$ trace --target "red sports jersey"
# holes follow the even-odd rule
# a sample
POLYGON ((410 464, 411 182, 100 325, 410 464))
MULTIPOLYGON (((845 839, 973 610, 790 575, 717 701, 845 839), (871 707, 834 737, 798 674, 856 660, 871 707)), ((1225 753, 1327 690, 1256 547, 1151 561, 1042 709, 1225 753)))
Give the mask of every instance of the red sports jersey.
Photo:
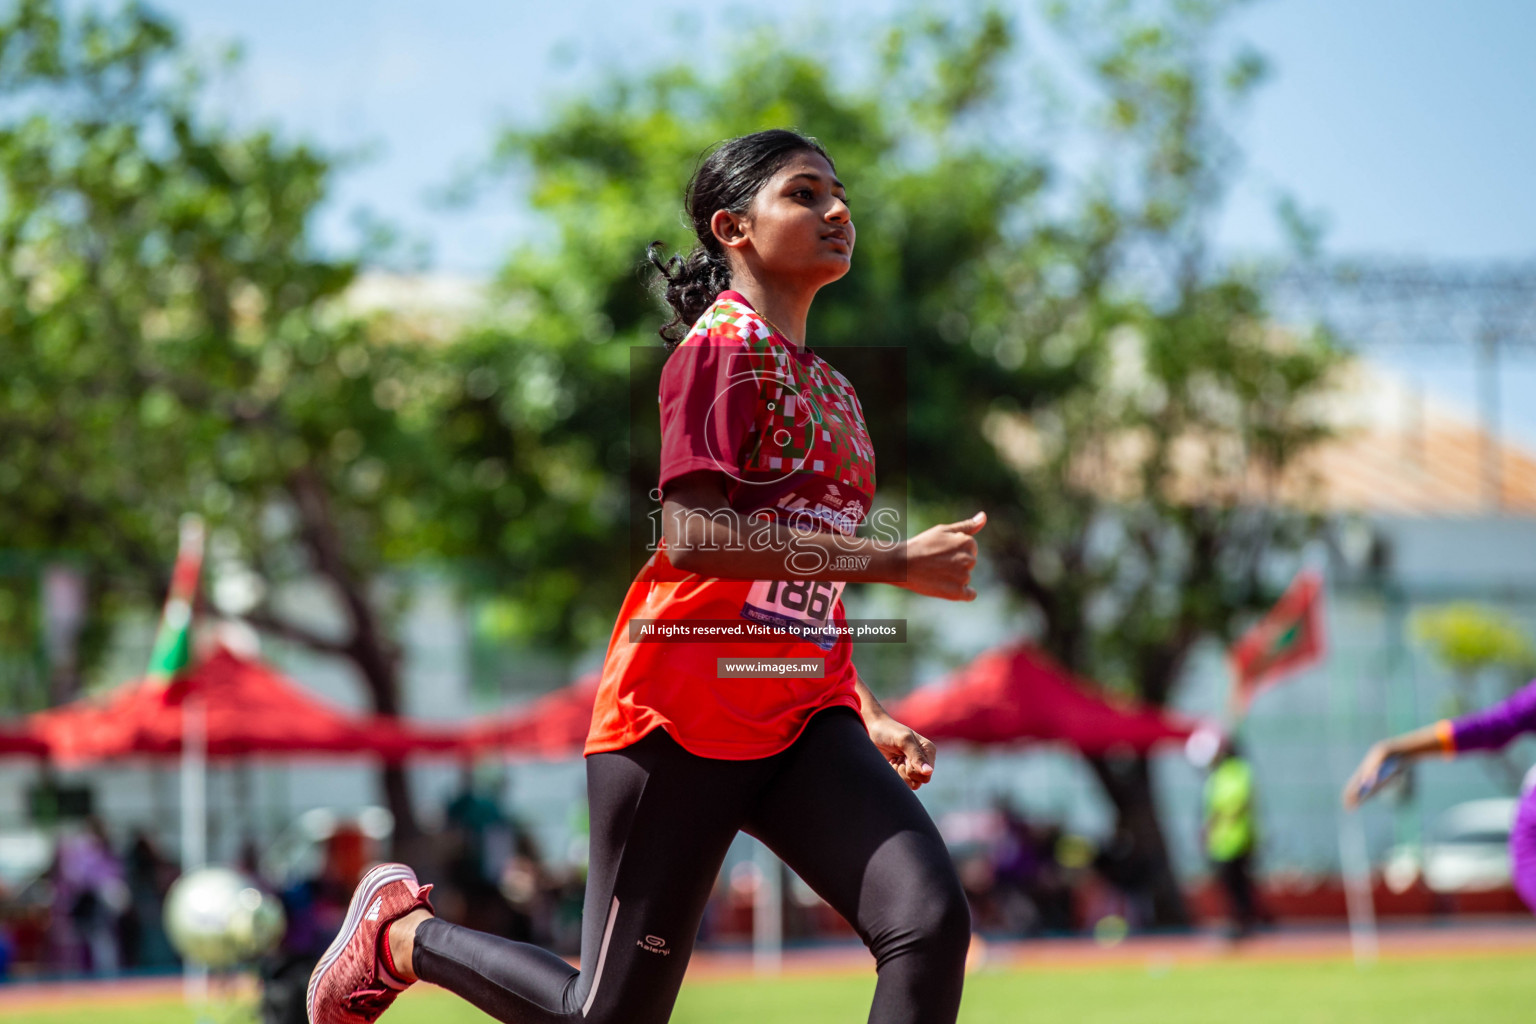
MULTIPOLYGON (((667 561, 664 539, 657 537, 657 549, 632 583, 611 637, 586 748, 587 754, 625 748, 659 726, 695 755, 724 759, 753 759, 773 755, 792 744, 814 712, 836 705, 860 710, 848 637, 815 641, 780 634, 771 642, 742 641, 636 642, 630 636, 630 620, 831 623, 843 626, 842 583, 727 580, 680 572, 667 561), (718 677, 717 658, 824 658, 823 678, 718 677)), ((797 351, 734 291, 723 292, 669 357, 660 380, 661 489, 685 473, 711 469, 727 475, 727 500, 741 514, 770 514, 778 520, 851 535, 870 507, 875 488, 873 450, 855 392, 846 378, 809 349, 797 351)))

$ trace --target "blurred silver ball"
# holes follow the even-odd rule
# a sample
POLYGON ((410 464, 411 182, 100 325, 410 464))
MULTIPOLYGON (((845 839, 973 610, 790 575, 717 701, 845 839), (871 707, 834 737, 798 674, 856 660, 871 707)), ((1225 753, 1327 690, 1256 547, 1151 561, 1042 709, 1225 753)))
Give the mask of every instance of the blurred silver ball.
POLYGON ((223 867, 205 867, 182 875, 169 890, 164 909, 164 923, 173 947, 187 960, 219 969, 255 959, 272 949, 282 938, 286 921, 280 902, 273 896, 262 891, 254 881, 239 872, 223 867))

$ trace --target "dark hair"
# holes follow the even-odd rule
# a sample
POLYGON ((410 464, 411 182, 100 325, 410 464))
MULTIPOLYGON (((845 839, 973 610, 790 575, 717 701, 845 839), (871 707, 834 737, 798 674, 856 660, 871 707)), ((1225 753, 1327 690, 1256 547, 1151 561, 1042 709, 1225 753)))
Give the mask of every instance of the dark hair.
POLYGON ((728 140, 715 147, 697 169, 687 187, 684 205, 699 244, 686 255, 661 258, 662 241, 652 242, 647 248, 647 257, 660 273, 659 290, 674 316, 657 331, 672 351, 700 317, 731 282, 730 268, 723 249, 710 228, 713 215, 720 210, 743 214, 761 188, 797 152, 812 151, 832 161, 818 141, 787 129, 770 129, 728 140))

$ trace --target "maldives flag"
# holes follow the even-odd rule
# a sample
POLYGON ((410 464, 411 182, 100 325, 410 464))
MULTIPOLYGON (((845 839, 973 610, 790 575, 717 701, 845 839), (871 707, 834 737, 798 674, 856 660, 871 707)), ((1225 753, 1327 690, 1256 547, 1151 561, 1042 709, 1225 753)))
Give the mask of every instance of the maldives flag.
POLYGON ((1238 714, 1242 714, 1257 693, 1287 676, 1322 661, 1325 651, 1322 609, 1323 581, 1321 574, 1314 570, 1304 570, 1295 578, 1270 611, 1231 648, 1229 655, 1233 672, 1232 702, 1238 714))
POLYGON ((181 520, 178 550, 170 587, 152 652, 147 675, 150 679, 168 682, 191 662, 192 616, 203 557, 204 531, 201 518, 190 513, 181 520))

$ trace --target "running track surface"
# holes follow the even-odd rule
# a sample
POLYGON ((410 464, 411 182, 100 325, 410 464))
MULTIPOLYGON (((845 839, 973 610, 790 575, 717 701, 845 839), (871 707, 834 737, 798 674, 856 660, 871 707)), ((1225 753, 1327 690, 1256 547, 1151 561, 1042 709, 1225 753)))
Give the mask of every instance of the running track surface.
MULTIPOLYGON (((1132 937, 1111 946, 1078 938, 979 943, 973 949, 973 960, 993 969, 1090 969, 1112 966, 1167 966, 1231 960, 1262 962, 1347 959, 1355 954, 1348 932, 1337 928, 1287 927, 1235 944, 1213 934, 1132 937)), ((1378 936, 1379 956, 1391 959, 1434 958, 1489 954, 1536 955, 1536 920, 1524 917, 1472 924, 1394 924, 1382 928, 1378 936)), ((0 984, 0 1016, 25 1010, 174 999, 183 989, 179 976, 138 979, 0 984)), ((862 946, 854 944, 790 950, 782 955, 782 973, 792 975, 862 972, 872 969, 872 959, 862 946)), ((688 970, 689 980, 745 978, 755 974, 751 951, 696 951, 688 970)))

